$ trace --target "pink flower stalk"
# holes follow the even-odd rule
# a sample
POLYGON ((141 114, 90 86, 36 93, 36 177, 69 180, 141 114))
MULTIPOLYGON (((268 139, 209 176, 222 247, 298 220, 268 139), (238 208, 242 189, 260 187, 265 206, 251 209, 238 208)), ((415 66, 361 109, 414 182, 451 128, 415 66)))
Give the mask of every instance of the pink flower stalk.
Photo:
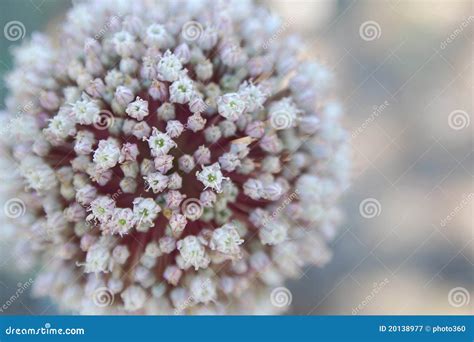
POLYGON ((340 105, 328 99, 332 75, 323 64, 299 60, 304 46, 295 36, 274 38, 283 22, 262 6, 249 1, 102 1, 80 1, 69 12, 58 38, 37 34, 14 52, 16 67, 8 76, 7 118, 11 135, 2 143, 6 156, 18 163, 23 185, 21 197, 27 205, 27 215, 15 222, 21 262, 29 267, 36 260, 43 262, 35 282, 35 294, 51 296, 63 309, 84 313, 192 314, 271 313, 281 309, 271 303, 269 292, 290 277, 298 277, 305 264, 324 265, 331 256, 325 242, 332 238, 339 215, 334 202, 348 184, 347 134, 339 125, 340 105), (18 110, 30 103, 27 110, 18 114, 18 110))

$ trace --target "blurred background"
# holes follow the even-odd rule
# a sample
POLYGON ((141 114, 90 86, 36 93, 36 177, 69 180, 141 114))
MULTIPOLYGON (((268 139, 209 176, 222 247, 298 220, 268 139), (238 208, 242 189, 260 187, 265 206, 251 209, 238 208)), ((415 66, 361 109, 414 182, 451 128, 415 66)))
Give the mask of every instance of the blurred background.
MULTIPOLYGON (((333 71, 339 84, 337 95, 346 110, 345 125, 350 135, 353 154, 353 183, 340 200, 345 218, 332 245, 334 257, 324 269, 308 267, 299 279, 288 282, 293 298, 291 314, 305 315, 376 314, 474 314, 474 277, 473 206, 474 199, 473 106, 473 41, 474 15, 473 2, 468 0, 327 0, 289 1, 266 1, 284 20, 285 31, 301 33, 311 54, 325 62, 333 71)), ((65 0, 2 0, 0 4, 0 27, 15 19, 24 23, 27 38, 33 31, 50 29, 72 2, 65 0)), ((33 299, 24 294, 2 314, 54 314, 58 310, 48 302, 33 299)), ((0 267, 0 303, 4 302, 16 291, 18 284, 28 284, 29 275, 16 273, 11 263, 0 267)), ((9 48, 21 42, 0 39, 0 72, 2 76, 11 66, 9 48)), ((7 244, 0 240, 0 261, 9 253, 7 244)), ((5 88, 0 82, 0 98, 3 103, 5 88)))

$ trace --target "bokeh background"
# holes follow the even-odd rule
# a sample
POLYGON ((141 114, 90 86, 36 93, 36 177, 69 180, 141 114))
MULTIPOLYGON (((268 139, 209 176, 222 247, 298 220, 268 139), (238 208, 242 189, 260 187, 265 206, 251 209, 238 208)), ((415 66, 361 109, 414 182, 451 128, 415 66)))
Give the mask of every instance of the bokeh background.
MULTIPOLYGON (((290 314, 306 315, 345 314, 474 314, 474 259, 473 222, 474 182, 473 120, 474 2, 467 0, 320 0, 298 1, 265 1, 284 18, 284 33, 296 31, 303 35, 310 53, 325 62, 335 74, 339 84, 338 95, 345 109, 345 125, 350 134, 353 153, 353 184, 340 199, 345 218, 332 245, 334 257, 324 269, 308 267, 300 278, 287 283, 293 298, 290 314)), ((26 29, 25 39, 36 30, 54 30, 54 24, 71 4, 69 0, 1 0, 0 5, 0 29, 13 19, 22 22, 26 29)), ((16 290, 18 283, 27 283, 30 275, 18 273, 8 260, 9 248, 7 241, 0 240, 0 303, 4 303, 16 290)), ((31 299, 26 292, 2 314, 55 314, 58 309, 47 301, 31 299)), ((0 75, 11 69, 10 48, 22 41, 11 42, 0 35, 0 75)), ((4 84, 0 81, 0 100, 5 98, 4 84)))

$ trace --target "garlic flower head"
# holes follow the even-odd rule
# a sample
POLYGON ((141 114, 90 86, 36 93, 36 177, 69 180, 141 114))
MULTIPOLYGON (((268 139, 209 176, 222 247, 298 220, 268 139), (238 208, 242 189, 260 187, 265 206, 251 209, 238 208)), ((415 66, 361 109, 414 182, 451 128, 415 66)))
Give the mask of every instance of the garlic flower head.
POLYGON ((184 314, 237 314, 270 313, 282 311, 270 302, 269 292, 290 277, 298 277, 305 264, 323 265, 331 258, 326 242, 332 237, 339 215, 334 202, 348 184, 348 158, 347 135, 339 123, 341 107, 330 98, 332 76, 323 64, 300 59, 304 46, 296 36, 281 34, 281 20, 262 5, 249 1, 213 1, 85 0, 74 4, 61 27, 59 37, 36 34, 14 51, 15 68, 6 79, 9 90, 6 119, 11 128, 2 143, 2 156, 18 164, 21 187, 17 190, 27 207, 26 215, 15 223, 15 237, 23 266, 31 266, 36 259, 43 264, 35 282, 35 295, 49 296, 66 310, 83 313, 184 314))

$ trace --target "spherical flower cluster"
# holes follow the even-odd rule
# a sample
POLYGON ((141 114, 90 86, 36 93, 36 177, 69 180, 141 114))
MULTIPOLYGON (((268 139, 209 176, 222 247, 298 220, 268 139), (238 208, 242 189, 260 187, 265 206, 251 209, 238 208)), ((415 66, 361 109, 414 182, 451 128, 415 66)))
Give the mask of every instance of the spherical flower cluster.
POLYGON ((68 13, 59 36, 33 35, 29 41, 14 50, 15 68, 6 79, 10 91, 5 119, 9 134, 2 143, 3 156, 18 165, 22 188, 16 189, 28 208, 22 219, 14 221, 19 263, 31 267, 35 261, 43 262, 34 285, 35 295, 50 296, 64 309, 82 313, 184 314, 271 313, 281 309, 271 305, 269 292, 290 277, 299 277, 305 264, 323 265, 331 258, 326 242, 332 238, 339 214, 334 202, 348 184, 347 133, 340 127, 340 105, 330 99, 332 76, 323 64, 301 60, 303 45, 297 37, 282 35, 268 43, 283 23, 265 8, 250 1, 204 1, 88 0, 77 2, 68 13), (105 304, 100 296, 104 290, 110 297, 105 304))

